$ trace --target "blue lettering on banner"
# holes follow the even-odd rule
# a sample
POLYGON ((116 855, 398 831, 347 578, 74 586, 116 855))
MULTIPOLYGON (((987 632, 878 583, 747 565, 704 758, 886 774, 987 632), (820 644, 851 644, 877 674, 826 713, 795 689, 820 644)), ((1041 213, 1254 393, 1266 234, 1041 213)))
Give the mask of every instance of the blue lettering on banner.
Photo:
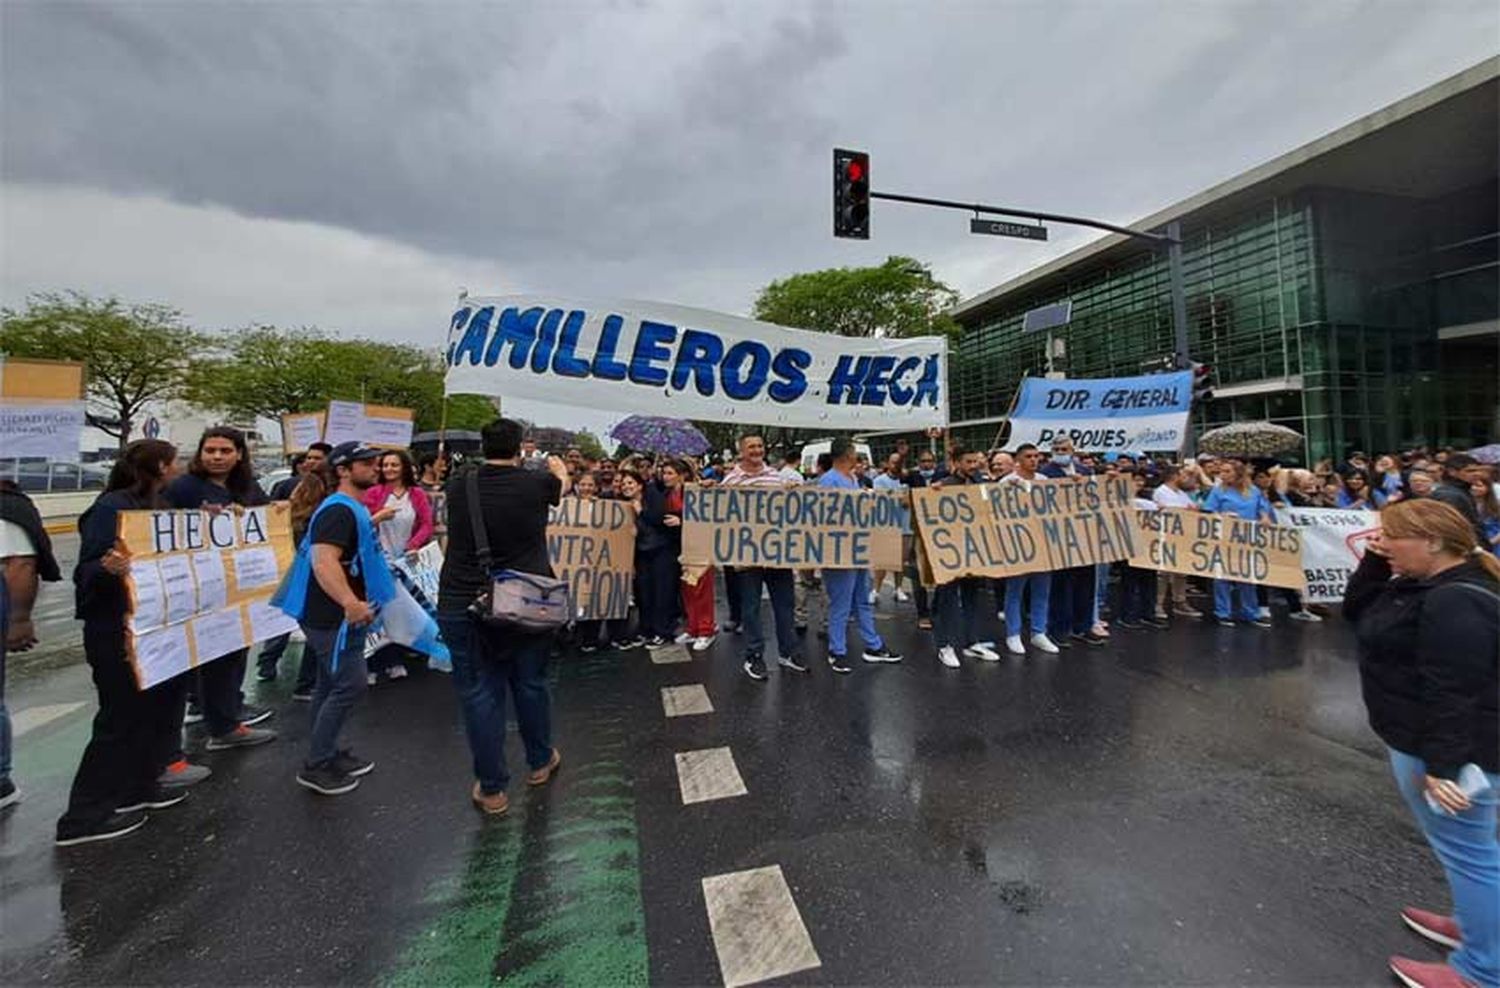
MULTIPOLYGON (((533 305, 524 299, 515 304, 465 306, 451 315, 446 358, 451 367, 506 367, 540 376, 622 382, 711 398, 722 396, 735 402, 766 401, 787 405, 806 398, 813 383, 824 404, 889 409, 941 408, 942 402, 942 355, 903 356, 899 353, 844 353, 820 358, 817 346, 773 345, 765 341, 636 316, 628 327, 622 314, 605 311, 595 319, 587 309, 533 305), (809 380, 809 372, 822 358, 834 362, 825 382, 809 380), (590 339, 589 324, 597 330, 597 339, 590 339)), ((1123 404, 1144 399, 1132 394, 1110 398, 1123 404)))

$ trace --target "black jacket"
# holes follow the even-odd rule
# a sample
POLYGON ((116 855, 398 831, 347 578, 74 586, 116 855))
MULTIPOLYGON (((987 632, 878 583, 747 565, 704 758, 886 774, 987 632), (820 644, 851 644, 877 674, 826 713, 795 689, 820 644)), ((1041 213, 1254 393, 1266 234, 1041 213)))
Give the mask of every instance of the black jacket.
POLYGON ((676 549, 680 555, 681 528, 670 528, 664 524, 666 513, 666 491, 659 481, 651 480, 643 487, 641 497, 641 510, 637 516, 637 534, 636 553, 650 553, 665 549, 676 549))
POLYGON ((1344 616, 1354 622, 1359 643, 1362 690, 1372 729, 1388 746, 1423 760, 1432 776, 1453 780, 1463 765, 1472 761, 1490 773, 1500 772, 1500 594, 1496 584, 1477 561, 1466 562, 1429 579, 1393 578, 1387 560, 1368 552, 1349 582, 1344 603, 1344 616))
POLYGON ((126 489, 103 493, 80 517, 78 523, 81 538, 78 563, 74 571, 76 617, 86 621, 123 621, 128 610, 129 600, 123 580, 105 570, 101 564, 103 557, 116 545, 118 514, 122 511, 165 507, 165 502, 142 499, 126 489))
POLYGON ((36 563, 38 575, 42 581, 54 582, 61 580, 61 572, 52 549, 51 541, 46 531, 39 513, 31 499, 17 487, 5 482, 0 488, 0 519, 13 523, 25 531, 36 551, 36 563))

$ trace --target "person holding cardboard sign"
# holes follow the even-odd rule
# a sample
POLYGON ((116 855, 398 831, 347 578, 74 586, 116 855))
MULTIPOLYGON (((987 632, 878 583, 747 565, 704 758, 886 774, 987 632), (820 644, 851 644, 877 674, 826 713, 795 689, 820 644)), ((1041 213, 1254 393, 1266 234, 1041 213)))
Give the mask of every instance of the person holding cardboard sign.
POLYGON ((169 442, 147 439, 131 443, 113 467, 104 491, 79 519, 81 543, 74 576, 78 616, 84 621, 84 654, 92 672, 99 705, 90 736, 73 781, 67 807, 56 828, 56 845, 69 846, 114 839, 138 830, 147 820, 146 811, 171 807, 186 797, 185 788, 159 785, 159 750, 181 736, 176 712, 180 707, 185 678, 181 676, 141 691, 129 655, 128 639, 130 594, 126 581, 131 569, 129 556, 117 548, 117 523, 119 512, 165 506, 161 493, 173 476, 177 451, 169 442))
MULTIPOLYGON (((1059 648, 1048 635, 1049 604, 1053 574, 1045 570, 1012 577, 1004 581, 1004 617, 1006 628, 1006 650, 1015 655, 1024 655, 1026 651, 1022 637, 1023 607, 1029 595, 1030 612, 1031 645, 1043 653, 1058 654, 1059 648)), ((1041 452, 1034 444, 1024 443, 1014 452, 1013 471, 1000 478, 999 483, 1018 486, 1028 492, 1035 483, 1046 482, 1038 473, 1041 458, 1041 452)))
MULTIPOLYGON (((1204 503, 1203 511, 1228 514, 1247 520, 1275 522, 1274 511, 1263 493, 1252 483, 1248 469, 1243 461, 1227 459, 1219 464, 1219 484, 1210 491, 1204 503)), ((1272 626, 1269 617, 1261 617, 1254 583, 1214 579, 1215 618, 1221 626, 1234 627, 1237 619, 1263 628, 1272 626)))
MULTIPOLYGON (((997 662, 1000 657, 987 643, 980 640, 979 596, 985 580, 981 577, 963 576, 937 587, 933 594, 934 636, 940 663, 949 668, 960 668, 958 650, 968 657, 997 662)), ((938 488, 980 483, 983 478, 983 459, 980 453, 967 450, 955 441, 949 449, 953 471, 931 485, 938 488)))
MULTIPOLYGON (((851 610, 856 618, 863 643, 863 659, 870 663, 892 663, 901 661, 901 656, 889 649, 875 627, 870 589, 871 578, 869 570, 824 568, 822 573, 829 600, 828 619, 828 662, 833 672, 846 674, 852 671, 847 661, 847 631, 851 610)), ((818 483, 820 487, 859 491, 860 485, 854 474, 858 459, 854 443, 846 438, 835 438, 831 444, 832 468, 820 477, 818 483)))

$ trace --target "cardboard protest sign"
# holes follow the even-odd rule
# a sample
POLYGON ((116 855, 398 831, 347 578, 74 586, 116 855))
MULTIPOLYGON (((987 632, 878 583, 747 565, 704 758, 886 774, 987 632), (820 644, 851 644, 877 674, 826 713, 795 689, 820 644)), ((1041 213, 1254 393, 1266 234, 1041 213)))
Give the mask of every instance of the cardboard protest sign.
POLYGON ((211 512, 200 510, 154 510, 121 512, 117 532, 121 550, 131 557, 131 571, 125 581, 129 596, 129 653, 139 688, 144 689, 251 644, 293 630, 297 623, 267 602, 294 558, 288 505, 279 503, 260 507, 211 512))
POLYGON ((563 497, 559 506, 551 510, 546 534, 552 567, 557 578, 568 582, 574 619, 580 621, 624 618, 628 615, 634 571, 635 510, 626 503, 610 500, 585 500, 574 497, 563 497))
MULTIPOLYGON (((392 449, 404 449, 410 446, 414 428, 414 411, 410 409, 348 401, 330 401, 327 413, 318 413, 322 441, 332 445, 354 441, 379 448, 392 449)), ((298 424, 303 431, 302 437, 311 443, 311 427, 305 424, 298 424)), ((284 416, 284 446, 286 442, 285 420, 284 416)), ((288 454, 298 450, 287 449, 288 454)))
POLYGON ((1140 538, 1131 514, 1129 484, 1124 478, 1091 477, 1074 479, 1038 479, 1029 483, 975 484, 913 490, 912 495, 914 521, 935 582, 940 585, 965 576, 1004 577, 1106 563, 1131 557, 1140 538))
POLYGON ((1305 580, 1302 565, 1302 532, 1297 528, 1269 523, 1249 521, 1230 515, 1180 510, 1140 511, 1134 512, 1140 534, 1130 558, 1131 566, 1230 581, 1303 589, 1305 580))
POLYGON ((902 500, 884 493, 816 487, 728 487, 704 488, 689 486, 684 493, 682 565, 688 572, 711 566, 760 567, 779 569, 864 569, 901 570, 902 566, 902 500))
POLYGON ((1341 603, 1350 577, 1364 555, 1365 546, 1380 529, 1379 512, 1323 508, 1291 508, 1278 511, 1283 520, 1300 531, 1302 536, 1302 563, 1306 585, 1303 597, 1307 603, 1341 603))
POLYGON ((86 419, 84 402, 0 398, 0 449, 7 458, 44 458, 49 460, 74 462, 79 459, 81 438, 86 419))
POLYGON ((388 406, 366 404, 364 408, 364 430, 363 441, 372 446, 391 449, 405 449, 411 445, 414 427, 414 412, 410 409, 388 406))
POLYGON ((306 452, 313 443, 322 441, 325 426, 326 412, 314 412, 312 413, 290 413, 281 416, 282 441, 284 454, 289 455, 306 452))

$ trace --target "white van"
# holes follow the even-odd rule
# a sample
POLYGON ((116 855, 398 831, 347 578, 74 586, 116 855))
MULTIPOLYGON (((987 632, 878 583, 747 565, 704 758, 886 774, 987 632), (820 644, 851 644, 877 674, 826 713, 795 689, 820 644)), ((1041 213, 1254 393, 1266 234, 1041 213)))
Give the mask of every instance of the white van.
MULTIPOLYGON (((804 475, 810 478, 814 476, 817 462, 820 455, 830 453, 832 440, 820 440, 803 445, 801 452, 800 468, 804 475)), ((873 464, 873 458, 870 447, 867 443, 856 441, 854 445, 857 453, 865 458, 873 464)))

